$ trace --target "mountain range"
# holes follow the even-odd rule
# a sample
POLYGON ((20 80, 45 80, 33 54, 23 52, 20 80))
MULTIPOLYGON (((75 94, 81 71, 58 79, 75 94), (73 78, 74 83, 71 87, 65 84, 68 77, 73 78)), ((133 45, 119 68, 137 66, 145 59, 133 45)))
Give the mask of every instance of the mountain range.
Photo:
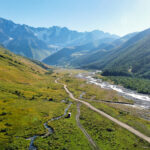
POLYGON ((86 64, 87 65, 101 59, 101 57, 102 57, 112 49, 114 49, 118 47, 127 41, 132 37, 136 35, 138 33, 132 33, 118 39, 108 38, 101 40, 92 42, 85 45, 68 48, 65 48, 49 56, 43 60, 43 62, 48 64, 51 65, 63 66, 68 67, 68 66, 77 68, 81 67, 82 68, 86 68, 86 64))
POLYGON ((147 78, 150 78, 150 29, 148 29, 141 32, 137 33, 132 37, 131 37, 125 42, 115 48, 109 50, 105 49, 100 50, 95 53, 90 54, 81 59, 82 58, 79 59, 75 62, 76 66, 80 63, 83 64, 79 67, 89 69, 101 69, 104 71, 104 75, 113 75, 117 76, 120 75, 135 76, 147 78), (94 60, 89 61, 90 57, 92 60, 94 57, 94 60))
POLYGON ((118 39, 114 40, 110 40, 102 41, 96 46, 95 45, 91 43, 88 45, 83 45, 79 47, 69 48, 71 49, 66 49, 66 48, 59 51, 43 60, 43 62, 52 65, 56 65, 61 66, 78 68, 85 69, 96 69, 103 70, 103 75, 113 75, 118 76, 122 75, 127 76, 135 76, 139 77, 150 78, 150 29, 147 29, 141 32, 132 33, 118 39))
POLYGON ((65 47, 76 46, 85 45, 85 44, 93 42, 97 40, 101 40, 109 38, 116 39, 119 37, 116 35, 112 35, 108 33, 104 33, 103 31, 95 30, 91 32, 80 32, 69 30, 69 29, 65 27, 61 28, 62 27, 55 26, 48 28, 41 28, 43 27, 35 28, 30 26, 17 24, 9 20, 4 19, 0 17, 0 44, 1 44, 6 48, 17 54, 19 54, 27 57, 30 58, 38 60, 42 60, 53 53, 65 47))
POLYGON ((17 54, 19 54, 32 59, 40 60, 49 65, 55 65, 60 66, 87 69, 100 69, 104 71, 104 75, 116 75, 135 76, 147 78, 150 78, 150 29, 145 30, 140 32, 131 33, 122 37, 116 35, 112 35, 108 33, 105 33, 102 31, 95 30, 91 32, 79 32, 70 30, 66 27, 60 28, 62 27, 55 26, 48 28, 36 28, 25 25, 16 24, 9 20, 4 19, 0 18, 0 45, 8 49, 17 54))
POLYGON ((76 62, 77 59, 86 56, 90 53, 96 51, 98 48, 106 46, 107 44, 112 42, 113 40, 114 42, 114 38, 106 38, 104 39, 98 40, 84 45, 71 47, 64 48, 57 52, 49 56, 42 61, 45 63, 51 65, 63 66, 64 68, 64 66, 68 67, 72 65, 71 62, 74 61, 76 62))

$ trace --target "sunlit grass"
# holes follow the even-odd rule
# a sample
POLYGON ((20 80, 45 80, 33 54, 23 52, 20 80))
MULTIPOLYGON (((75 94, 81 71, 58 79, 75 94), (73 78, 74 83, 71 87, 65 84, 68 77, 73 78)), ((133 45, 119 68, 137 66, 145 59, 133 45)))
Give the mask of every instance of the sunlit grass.
POLYGON ((81 107, 81 117, 80 115, 81 122, 84 127, 96 142, 101 149, 106 150, 121 150, 125 149, 142 150, 149 149, 150 144, 142 140, 126 130, 119 126, 107 119, 94 112, 85 106, 83 104, 81 107))

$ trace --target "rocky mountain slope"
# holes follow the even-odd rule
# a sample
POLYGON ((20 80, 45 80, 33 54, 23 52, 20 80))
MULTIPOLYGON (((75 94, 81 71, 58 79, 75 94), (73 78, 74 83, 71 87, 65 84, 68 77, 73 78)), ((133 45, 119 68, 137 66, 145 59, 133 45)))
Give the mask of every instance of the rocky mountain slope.
POLYGON ((93 41, 100 40, 106 38, 114 38, 114 39, 118 38, 118 36, 109 34, 110 33, 105 33, 101 31, 96 30, 91 32, 80 32, 69 30, 68 28, 64 27, 63 28, 55 26, 48 28, 44 28, 38 27, 40 28, 29 27, 31 26, 17 24, 9 20, 4 19, 0 17, 0 44, 4 45, 5 47, 9 49, 13 52, 27 57, 39 60, 41 60, 64 47, 72 46, 76 46, 86 44, 93 41))

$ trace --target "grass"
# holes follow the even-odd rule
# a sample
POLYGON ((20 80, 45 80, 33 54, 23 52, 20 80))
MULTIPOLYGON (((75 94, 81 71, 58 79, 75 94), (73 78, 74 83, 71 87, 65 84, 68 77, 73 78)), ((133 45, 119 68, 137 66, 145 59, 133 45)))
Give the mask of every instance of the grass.
POLYGON ((106 90, 99 87, 93 84, 87 84, 85 80, 84 79, 74 78, 76 77, 71 77, 67 75, 62 79, 62 82, 65 82, 68 86, 69 89, 74 93, 75 97, 78 97, 79 98, 81 93, 84 92, 86 93, 83 95, 83 99, 88 99, 101 100, 115 102, 122 102, 131 103, 132 105, 133 101, 131 100, 129 100, 122 97, 117 94, 117 92, 110 90, 106 90))
POLYGON ((132 77, 118 76, 107 76, 103 77, 99 75, 97 75, 98 78, 102 78, 104 80, 109 82, 113 82, 115 84, 123 86, 126 88, 136 91, 136 92, 146 94, 150 94, 150 81, 149 79, 139 78, 132 77))
MULTIPOLYGON (((91 84, 86 84, 85 80, 80 80, 73 77, 74 74, 81 72, 81 70, 67 70, 57 69, 50 72, 41 67, 43 64, 40 66, 28 59, 15 55, 4 49, 0 48, 0 150, 24 150, 29 148, 30 141, 25 139, 37 135, 42 135, 47 132, 43 125, 46 122, 52 118, 63 114, 65 108, 69 105, 66 103, 62 103, 62 100, 71 101, 61 84, 55 84, 55 78, 61 78, 60 80, 68 85, 70 90, 73 92, 76 97, 79 97, 84 90, 86 93, 84 96, 85 99, 93 99, 93 95, 96 100, 100 99, 114 101, 129 101, 119 96, 115 92, 103 90, 91 84)), ((121 128, 116 127, 111 122, 91 111, 84 107, 81 107, 81 122, 92 136, 99 146, 109 150, 111 147, 118 149, 125 147, 132 147, 143 148, 143 144, 147 147, 148 144, 137 138, 137 143, 135 140, 135 136, 121 128), (108 134, 110 130, 102 134, 106 127, 115 130, 115 134, 108 134), (100 135, 103 135, 105 140, 101 140, 100 135), (119 140, 119 133, 122 138, 119 140), (129 139, 129 143, 125 142, 129 139), (131 137, 127 137, 128 134, 131 137), (126 137, 127 139, 123 142, 126 137), (104 130, 100 130, 104 128, 104 130)), ((48 124, 50 126, 54 129, 54 133, 46 138, 37 137, 34 143, 39 150, 59 149, 60 150, 81 150, 83 149, 90 150, 91 148, 88 141, 82 132, 78 127, 75 120, 76 112, 76 103, 73 103, 69 110, 72 114, 71 119, 62 118, 59 120, 53 121, 48 124)), ((100 105, 95 102, 91 105, 96 105, 99 109, 103 109, 108 113, 112 113, 113 116, 126 122, 131 121, 131 123, 135 122, 132 126, 136 126, 136 123, 142 123, 144 128, 147 127, 145 131, 148 133, 149 129, 149 122, 135 117, 130 113, 123 117, 119 117, 118 112, 123 111, 122 108, 116 108, 113 106, 102 104, 100 105)))
POLYGON ((50 118, 55 116, 63 112, 63 109, 67 106, 63 103, 60 103, 62 99, 68 99, 67 95, 63 89, 63 87, 54 83, 55 77, 52 77, 52 75, 46 75, 46 70, 35 64, 29 60, 13 54, 3 49, 0 49, 0 109, 0 149, 25 149, 29 146, 29 142, 25 138, 32 136, 36 134, 45 134, 45 129, 43 123, 50 118))
POLYGON ((80 115, 81 122, 84 127, 96 142, 100 149, 107 150, 142 150, 149 149, 150 145, 150 144, 142 140, 126 130, 115 124, 109 120, 94 112, 85 106, 83 104, 81 107, 81 117, 80 115))
POLYGON ((75 118, 76 114, 76 105, 74 104, 72 104, 71 108, 68 110, 72 112, 71 117, 72 118, 61 118, 60 120, 50 121, 48 125, 52 127, 54 129, 54 133, 48 137, 44 139, 43 139, 39 137, 36 141, 36 143, 35 143, 39 150, 52 150, 56 149, 61 150, 83 150, 81 149, 91 150, 91 148, 88 142, 88 141, 84 135, 81 131, 77 126, 75 118))
POLYGON ((15 147, 19 149, 24 149, 25 147, 24 143, 26 143, 26 146, 29 146, 29 141, 26 140, 26 138, 35 135, 39 134, 43 134, 45 133, 45 129, 43 125, 44 122, 48 120, 48 119, 57 115, 59 115, 56 113, 62 112, 65 104, 57 103, 37 101, 33 101, 21 100, 12 101, 12 99, 10 103, 9 101, 9 104, 5 102, 5 104, 1 103, 3 107, 3 109, 1 106, 0 116, 1 120, 0 125, 1 129, 0 136, 1 140, 0 141, 1 150, 3 146, 3 148, 12 149, 14 148, 14 145, 16 145, 15 147), (22 144, 20 144, 20 139, 22 142, 22 144))
POLYGON ((146 120, 138 115, 139 114, 135 113, 137 110, 133 108, 124 106, 116 107, 117 105, 101 103, 97 102, 90 102, 89 100, 89 104, 90 103, 97 108, 103 111, 119 120, 126 123, 131 126, 134 127, 134 128, 148 136, 150 136, 150 121, 146 120))
POLYGON ((129 100, 123 98, 123 97, 117 95, 117 93, 110 90, 105 90, 95 85, 91 84, 87 84, 84 80, 75 78, 73 76, 71 77, 67 77, 67 76, 62 79, 62 80, 64 83, 65 81, 68 86, 69 90, 73 93, 76 98, 79 98, 81 93, 85 92, 87 94, 83 95, 83 100, 88 101, 90 104, 103 111, 117 119, 128 124, 141 132, 149 136, 150 136, 150 121, 144 118, 149 115, 146 115, 150 112, 149 111, 148 109, 146 113, 145 111, 123 105, 106 103, 105 102, 91 101, 92 98, 94 98, 94 100, 108 100, 114 102, 128 102, 132 104, 134 102, 129 100), (119 106, 121 107, 116 107, 119 106))
MULTIPOLYGON (((68 96, 64 90, 62 85, 55 83, 55 79, 59 76, 63 76, 63 73, 51 73, 28 59, 15 55, 4 49, 0 48, 0 149, 3 150, 9 149, 15 150, 20 149, 24 150, 29 148, 30 141, 25 139, 37 135, 42 135, 47 132, 43 124, 53 117, 59 116, 63 114, 65 108, 69 105, 61 102, 63 100, 69 101, 68 96)), ((73 115, 71 119, 67 119, 63 118, 57 121, 51 122, 50 124, 54 129, 54 135, 44 138, 38 137, 35 141, 35 145, 40 149, 50 149, 49 144, 50 142, 51 149, 58 146, 63 149, 63 147, 69 149, 81 149, 85 146, 87 150, 90 149, 89 143, 80 130, 76 125, 75 118, 76 108, 73 104, 71 110, 73 115)))

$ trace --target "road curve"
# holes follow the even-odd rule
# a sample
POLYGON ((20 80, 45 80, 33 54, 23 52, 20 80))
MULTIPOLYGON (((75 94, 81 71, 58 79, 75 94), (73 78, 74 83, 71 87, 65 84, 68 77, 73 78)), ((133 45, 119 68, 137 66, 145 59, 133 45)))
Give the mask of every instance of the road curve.
MULTIPOLYGON (((80 100, 74 97, 72 93, 68 90, 67 85, 63 84, 64 86, 65 91, 68 93, 70 98, 78 102, 80 102, 88 107, 92 110, 107 118, 120 126, 131 132, 142 139, 148 142, 149 144, 150 142, 150 137, 147 136, 140 132, 128 125, 116 119, 102 111, 96 108, 87 102, 80 100)), ((55 80, 55 83, 59 83, 56 81, 59 79, 55 80)))

